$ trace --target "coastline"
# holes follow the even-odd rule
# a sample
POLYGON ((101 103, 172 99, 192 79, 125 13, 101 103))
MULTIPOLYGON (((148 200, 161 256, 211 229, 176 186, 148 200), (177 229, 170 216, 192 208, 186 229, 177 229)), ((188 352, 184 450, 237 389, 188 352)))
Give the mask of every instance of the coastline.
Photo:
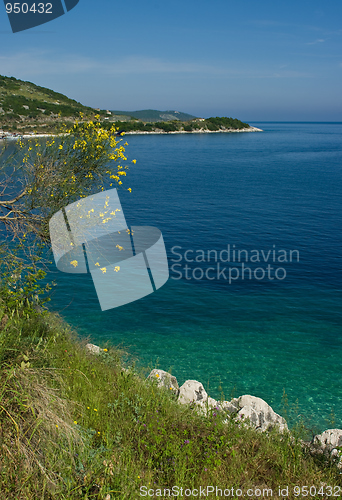
MULTIPOLYGON (((202 129, 190 131, 180 130, 167 132, 158 128, 154 131, 132 131, 124 132, 123 136, 124 135, 148 135, 152 134, 155 135, 186 134, 223 133, 261 132, 264 130, 252 126, 248 128, 238 129, 230 129, 222 128, 218 130, 213 131, 206 129, 202 129)), ((44 138, 56 136, 56 134, 43 134, 45 133, 29 134, 25 133, 17 136, 12 136, 10 135, 0 138, 0 140, 16 140, 21 139, 44 138)))
POLYGON ((206 129, 201 128, 201 129, 190 131, 180 130, 167 132, 163 130, 159 129, 152 131, 133 131, 125 132, 125 135, 137 135, 160 134, 190 134, 213 133, 229 133, 252 132, 263 132, 263 130, 252 126, 248 128, 238 129, 230 129, 222 128, 218 130, 213 131, 206 129))
MULTIPOLYGON (((235 423, 237 430, 242 425, 246 427, 253 428, 258 432, 266 433, 276 428, 279 434, 290 435, 292 440, 295 438, 284 417, 276 413, 268 403, 259 397, 246 394, 227 400, 216 400, 209 396, 201 382, 191 379, 186 380, 180 387, 175 376, 161 369, 153 369, 144 381, 155 382, 158 390, 171 390, 178 404, 192 406, 192 410, 209 417, 215 416, 218 412, 226 416, 223 424, 235 423)), ((299 439, 299 443, 303 451, 308 452, 311 456, 318 455, 324 455, 334 461, 337 468, 342 470, 342 453, 340 444, 342 439, 342 429, 334 428, 329 429, 313 435, 311 440, 299 439)), ((106 354, 108 350, 94 344, 88 343, 86 347, 91 354, 101 356, 106 354)), ((121 372, 129 374, 139 379, 139 375, 134 370, 132 366, 127 368, 121 366, 121 372)))
POLYGON ((1 137, 0 136, 0 141, 4 141, 8 140, 12 141, 16 141, 20 139, 26 139, 39 138, 43 138, 52 137, 56 135, 57 134, 19 134, 16 136, 8 135, 1 137))

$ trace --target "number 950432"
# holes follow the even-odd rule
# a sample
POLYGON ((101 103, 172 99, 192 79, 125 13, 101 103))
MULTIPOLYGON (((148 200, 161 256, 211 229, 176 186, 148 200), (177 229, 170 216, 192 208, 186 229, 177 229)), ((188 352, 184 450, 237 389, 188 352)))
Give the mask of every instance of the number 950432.
POLYGON ((34 3, 30 5, 27 3, 22 3, 15 2, 17 3, 6 3, 6 11, 8 15, 12 13, 17 14, 23 13, 24 14, 29 13, 48 14, 52 14, 52 3, 34 3))

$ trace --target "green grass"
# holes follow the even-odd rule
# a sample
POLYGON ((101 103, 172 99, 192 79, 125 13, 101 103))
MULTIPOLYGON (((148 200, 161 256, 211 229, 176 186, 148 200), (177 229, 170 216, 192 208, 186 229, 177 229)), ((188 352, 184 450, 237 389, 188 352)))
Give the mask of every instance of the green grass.
MULTIPOLYGON (((192 489, 212 485, 223 488, 273 488, 273 498, 277 498, 278 487, 309 485, 342 485, 342 479, 336 466, 325 459, 314 459, 299 445, 299 434, 281 435, 275 430, 268 433, 259 433, 242 424, 238 426, 233 420, 223 423, 226 416, 211 410, 206 417, 187 406, 179 405, 171 394, 145 379, 146 371, 122 370, 125 352, 108 344, 100 346, 108 350, 98 355, 91 354, 85 347, 89 339, 80 339, 75 332, 56 315, 48 313, 25 314, 7 308, 3 301, 0 310, 0 361, 0 499, 32 500, 47 499, 140 499, 139 487, 144 486, 155 489, 176 486, 192 489)), ((322 494, 312 498, 326 498, 322 494)))

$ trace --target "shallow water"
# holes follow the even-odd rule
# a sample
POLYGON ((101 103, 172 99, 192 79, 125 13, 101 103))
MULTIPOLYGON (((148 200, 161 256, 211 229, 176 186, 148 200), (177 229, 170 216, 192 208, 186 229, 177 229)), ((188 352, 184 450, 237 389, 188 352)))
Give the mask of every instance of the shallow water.
POLYGON ((285 389, 290 405, 296 404, 307 425, 316 430, 342 426, 342 369, 341 252, 342 124, 294 123, 252 123, 265 131, 260 133, 127 136, 129 157, 138 159, 126 178, 133 192, 121 191, 120 198, 128 224, 156 226, 162 231, 169 257, 170 279, 160 290, 138 301, 115 309, 101 312, 90 275, 68 275, 54 270, 53 275, 58 284, 50 308, 59 312, 84 335, 91 335, 94 343, 109 342, 128 346, 144 366, 150 364, 173 372, 181 385, 187 378, 200 380, 212 397, 251 394, 263 398, 277 411, 284 414, 282 398, 285 389), (185 250, 190 259, 216 249, 218 261, 203 262, 185 262, 185 250), (251 269, 251 280, 247 270, 242 281, 242 262, 251 269), (260 262, 249 262, 258 249, 260 262), (273 280, 268 278, 267 265, 272 267, 273 280), (217 277, 217 264, 226 271, 217 277), (230 246, 230 262, 226 262, 229 252, 219 254, 230 246), (288 262, 279 262, 279 255, 286 255, 288 262), (335 422, 330 421, 333 410, 335 422), (294 251, 290 262, 290 250, 294 251))

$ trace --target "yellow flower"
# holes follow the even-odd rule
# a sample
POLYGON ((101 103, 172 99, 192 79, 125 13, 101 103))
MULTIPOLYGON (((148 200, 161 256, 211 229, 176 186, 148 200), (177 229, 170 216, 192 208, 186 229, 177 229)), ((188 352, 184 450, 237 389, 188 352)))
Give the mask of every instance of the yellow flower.
POLYGON ((106 348, 104 348, 103 351, 108 352, 108 349, 106 348))
POLYGON ((72 261, 69 263, 75 267, 79 266, 78 265, 78 261, 76 260, 72 261))
POLYGON ((119 272, 120 270, 120 266, 115 266, 114 270, 115 272, 119 272))
POLYGON ((59 148, 59 150, 62 150, 63 149, 63 145, 60 145, 59 148))
POLYGON ((93 410, 97 412, 99 410, 95 409, 93 410))
POLYGON ((74 424, 77 425, 77 421, 74 421, 74 424))
POLYGON ((102 267, 104 268, 100 268, 103 273, 106 273, 106 267, 102 267))
POLYGON ((58 428, 58 425, 56 423, 56 428, 58 428))
POLYGON ((138 160, 134 159, 133 158, 132 163, 136 164, 136 161, 138 160))
POLYGON ((133 190, 130 188, 128 188, 128 191, 131 192, 133 190))
POLYGON ((159 374, 157 372, 156 377, 160 378, 159 377, 159 374))

